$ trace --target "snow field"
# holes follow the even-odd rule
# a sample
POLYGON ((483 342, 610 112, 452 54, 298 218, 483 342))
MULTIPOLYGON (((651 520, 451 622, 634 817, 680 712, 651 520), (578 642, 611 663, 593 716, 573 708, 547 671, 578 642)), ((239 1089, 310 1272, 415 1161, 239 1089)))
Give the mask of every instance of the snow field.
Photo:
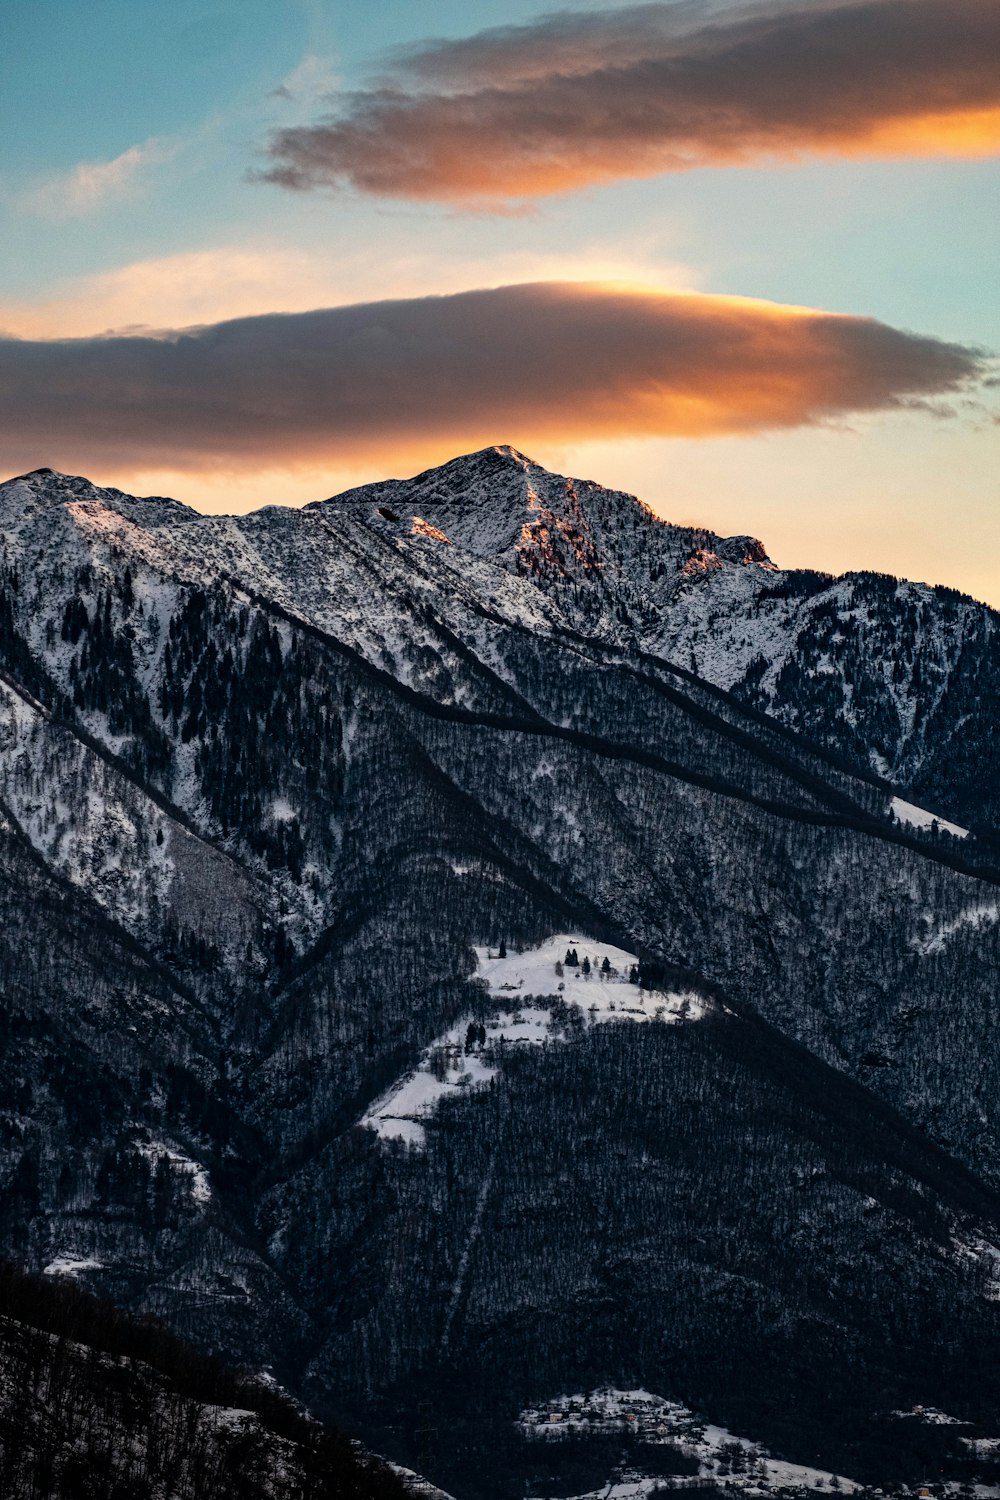
POLYGON ((939 829, 960 838, 969 837, 969 830, 951 822, 898 797, 891 798, 890 815, 895 821, 908 826, 928 830, 935 822, 939 829))
POLYGON ((468 1027, 481 1023, 469 1013, 426 1047, 416 1068, 398 1080, 371 1107, 360 1122, 384 1140, 398 1139, 419 1148, 427 1143, 423 1121, 434 1113, 442 1099, 459 1091, 488 1086, 498 1074, 504 1051, 509 1046, 541 1045, 568 1041, 567 1028, 552 1015, 560 1004, 579 1007, 583 1028, 614 1022, 654 1022, 673 1024, 703 1017, 707 1003, 696 995, 639 990, 627 977, 639 958, 623 949, 560 933, 533 949, 501 957, 484 947, 476 947, 477 968, 472 978, 484 981, 499 1007, 495 1015, 483 1023, 487 1039, 466 1050, 468 1027), (576 951, 579 966, 565 965, 567 951, 576 951), (584 960, 589 960, 590 973, 583 973, 584 960))
POLYGON ((43 1269, 42 1274, 46 1276, 58 1276, 74 1278, 86 1271, 103 1269, 103 1262, 96 1259, 85 1257, 70 1253, 66 1253, 55 1257, 43 1269))

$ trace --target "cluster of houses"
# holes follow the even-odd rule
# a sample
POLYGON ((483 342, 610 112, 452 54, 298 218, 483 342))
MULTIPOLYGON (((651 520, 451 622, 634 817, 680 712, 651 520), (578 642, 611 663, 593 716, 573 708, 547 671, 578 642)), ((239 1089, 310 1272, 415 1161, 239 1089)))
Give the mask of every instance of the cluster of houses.
POLYGON ((704 1438, 704 1427, 687 1408, 642 1391, 624 1393, 610 1390, 559 1399, 521 1412, 520 1424, 526 1435, 553 1438, 574 1434, 609 1432, 630 1433, 644 1441, 683 1440, 698 1442, 704 1438))

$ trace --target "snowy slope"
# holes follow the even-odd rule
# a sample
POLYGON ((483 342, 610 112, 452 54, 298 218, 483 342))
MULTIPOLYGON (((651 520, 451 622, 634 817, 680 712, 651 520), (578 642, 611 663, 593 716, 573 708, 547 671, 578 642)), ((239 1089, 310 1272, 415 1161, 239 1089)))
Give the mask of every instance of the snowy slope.
POLYGON ((548 639, 575 635, 631 652, 637 648, 696 674, 887 780, 934 814, 965 827, 1000 820, 1000 785, 993 725, 983 706, 1000 686, 1000 636, 993 612, 953 593, 864 573, 840 577, 779 571, 756 539, 669 525, 630 495, 550 473, 516 450, 503 446, 468 455, 410 479, 371 484, 296 511, 271 506, 245 517, 203 517, 171 500, 141 500, 46 470, 0 486, 0 558, 30 585, 21 602, 32 641, 64 687, 68 653, 44 639, 79 570, 88 567, 95 594, 115 571, 115 558, 129 557, 148 615, 134 639, 141 672, 155 678, 155 625, 176 603, 177 585, 228 582, 249 597, 262 597, 332 636, 399 680, 444 701, 479 708, 497 707, 462 664, 469 650, 508 684, 517 632, 526 628, 548 639))
POLYGON ((399 1139, 417 1147, 426 1144, 424 1123, 449 1096, 487 1086, 498 1076, 507 1047, 553 1045, 571 1040, 590 1027, 611 1023, 648 1022, 671 1024, 702 1018, 709 1006, 701 996, 640 989, 634 979, 638 956, 610 945, 584 941, 569 934, 559 934, 522 953, 498 955, 485 948, 476 948, 477 969, 472 978, 482 980, 497 1009, 487 1016, 481 1035, 475 1033, 481 1017, 468 1013, 426 1048, 416 1069, 395 1082, 359 1122, 386 1140, 399 1139), (579 962, 563 964, 571 952, 579 962))
POLYGON ((578 630, 661 657, 736 695, 865 768, 974 821, 1000 821, 1000 789, 993 770, 996 751, 988 751, 990 781, 985 785, 965 760, 970 737, 991 732, 978 703, 997 689, 1000 672, 1000 622, 992 611, 951 591, 862 573, 842 577, 780 570, 770 561, 760 541, 667 524, 633 497, 587 481, 552 475, 515 450, 501 447, 465 457, 408 481, 369 485, 321 503, 316 509, 359 519, 397 539, 427 525, 447 538, 454 551, 489 560, 539 586, 578 630), (978 699, 967 691, 978 677, 978 699))
MULTIPOLYGON (((642 1389, 626 1391, 606 1388, 585 1394, 559 1396, 541 1406, 528 1408, 520 1413, 519 1426, 526 1436, 535 1441, 560 1441, 566 1437, 609 1433, 626 1434, 655 1448, 675 1449, 698 1462, 698 1478, 706 1484, 737 1480, 740 1492, 757 1494, 799 1491, 804 1487, 821 1494, 854 1492, 862 1487, 848 1477, 771 1457, 764 1446, 714 1425, 699 1421, 688 1408, 642 1389)), ((643 1500, 664 1483, 662 1477, 642 1472, 641 1463, 631 1468, 626 1460, 604 1490, 593 1493, 624 1500, 643 1500)), ((691 1480, 677 1484, 677 1489, 687 1488, 691 1480)), ((589 1494, 574 1500, 592 1500, 589 1494)))
POLYGON ((389 536, 419 534, 429 527, 455 549, 498 565, 546 589, 572 624, 619 643, 643 638, 659 619, 663 595, 683 580, 730 567, 766 572, 774 571, 760 543, 746 536, 723 539, 704 529, 672 526, 659 519, 635 497, 590 482, 552 474, 515 449, 503 446, 468 455, 413 479, 364 486, 314 506, 321 512, 355 516, 389 536))

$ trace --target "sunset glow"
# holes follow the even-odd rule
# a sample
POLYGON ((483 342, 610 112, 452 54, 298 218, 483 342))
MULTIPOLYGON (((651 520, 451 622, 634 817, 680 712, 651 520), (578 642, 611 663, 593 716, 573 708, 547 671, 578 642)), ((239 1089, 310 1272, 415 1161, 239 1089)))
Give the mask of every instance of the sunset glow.
POLYGON ((0 440, 0 464, 9 469, 25 468, 41 446, 53 467, 158 464, 182 470, 220 464, 234 469, 343 460, 413 464, 430 451, 486 447, 498 428, 523 442, 647 436, 705 437, 813 425, 852 413, 896 409, 916 399, 956 397, 972 389, 987 368, 975 352, 864 320, 746 299, 617 287, 540 283, 459 294, 238 320, 203 328, 92 339, 0 342, 0 396, 12 422, 0 440), (53 404, 59 409, 58 431, 52 432, 53 404))
POLYGON ((1000 106, 990 109, 931 114, 895 122, 887 122, 875 127, 859 147, 859 154, 866 152, 896 156, 908 155, 972 158, 994 156, 1000 152, 1000 106))
POLYGON ((427 106, 417 102, 404 112, 394 104, 387 114, 384 151, 356 167, 326 171, 327 148, 335 160, 342 134, 335 128, 286 135, 282 141, 300 165, 285 179, 278 169, 272 179, 292 187, 352 185, 371 195, 426 201, 459 202, 486 213, 504 212, 509 203, 573 193, 604 184, 701 169, 797 164, 814 157, 893 159, 906 157, 974 159, 1000 153, 1000 107, 907 115, 890 119, 805 123, 794 131, 746 120, 700 137, 679 132, 659 140, 654 124, 644 115, 633 134, 627 129, 589 138, 584 125, 578 139, 540 138, 532 131, 521 139, 499 111, 494 125, 483 117, 482 101, 473 96, 427 106))
POLYGON ((333 6, 220 5, 211 24, 212 60, 185 49, 203 22, 195 0, 174 17, 138 0, 133 34, 100 5, 59 34, 26 9, 10 32, 4 95, 7 168, 0 185, 0 467, 10 473, 48 464, 133 489, 166 492, 213 511, 310 500, 353 482, 412 471, 484 445, 509 441, 556 467, 641 492, 663 515, 763 534, 772 553, 804 564, 896 567, 1000 598, 995 351, 1000 348, 998 201, 1000 9, 990 0, 804 0, 589 6, 543 14, 531 0, 484 0, 473 18, 454 0, 430 7, 387 0, 382 21, 333 6), (86 99, 113 95, 125 72, 137 81, 112 112, 85 108, 75 80, 87 77, 86 99), (51 80, 44 119, 27 84, 43 52, 51 80), (956 527, 977 539, 970 549, 950 543, 956 527))

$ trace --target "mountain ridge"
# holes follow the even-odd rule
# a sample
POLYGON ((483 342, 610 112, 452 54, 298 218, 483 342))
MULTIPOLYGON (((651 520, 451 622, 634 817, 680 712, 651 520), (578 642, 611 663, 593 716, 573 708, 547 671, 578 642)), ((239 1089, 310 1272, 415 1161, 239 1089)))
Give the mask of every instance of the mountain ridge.
MULTIPOLYGON (((678 524, 659 514, 638 496, 594 481, 558 475, 510 444, 498 444, 464 454, 407 478, 394 478, 367 482, 323 498, 298 504, 267 502, 254 510, 230 513, 206 512, 191 504, 160 495, 137 496, 110 486, 100 486, 86 476, 75 475, 45 466, 0 481, 0 491, 23 481, 37 481, 33 488, 48 491, 53 504, 65 503, 63 496, 92 499, 108 496, 131 505, 159 505, 195 520, 243 520, 267 513, 370 508, 376 497, 405 494, 414 486, 433 499, 451 478, 454 497, 461 497, 468 507, 495 504, 495 498, 484 485, 470 491, 469 478, 484 477, 503 469, 505 460, 527 477, 530 470, 566 485, 581 486, 596 493, 623 497, 660 527, 680 535, 712 538, 717 544, 716 555, 726 561, 760 564, 775 572, 799 574, 833 583, 854 576, 881 578, 954 597, 996 614, 992 606, 951 585, 904 579, 880 570, 854 569, 839 573, 804 565, 796 568, 783 568, 772 561, 762 540, 749 534, 724 535, 693 523, 678 524), (489 463, 494 457, 501 461, 499 465, 489 463)), ((525 514, 532 514, 532 507, 524 506, 525 514)))
POLYGON ((208 579, 223 571, 396 669, 393 640, 412 637, 409 593, 418 586, 437 621, 426 638, 448 654, 465 634, 470 608, 548 631, 570 631, 686 669, 933 809, 947 820, 986 831, 1000 827, 1000 742, 986 705, 1000 688, 1000 618, 988 607, 942 586, 908 583, 877 573, 830 574, 776 568, 755 538, 727 537, 661 520, 634 497, 587 482, 549 474, 520 451, 500 444, 407 479, 359 487, 299 509, 270 506, 240 517, 209 517, 161 497, 139 500, 41 469, 30 476, 32 493, 65 495, 68 506, 103 505, 148 535, 147 550, 167 549, 166 566, 198 570, 208 579), (358 584, 366 569, 383 591, 383 609, 375 609, 358 584), (407 580, 386 585, 386 559, 395 556, 407 580), (340 551, 353 553, 353 567, 345 567, 340 551))

